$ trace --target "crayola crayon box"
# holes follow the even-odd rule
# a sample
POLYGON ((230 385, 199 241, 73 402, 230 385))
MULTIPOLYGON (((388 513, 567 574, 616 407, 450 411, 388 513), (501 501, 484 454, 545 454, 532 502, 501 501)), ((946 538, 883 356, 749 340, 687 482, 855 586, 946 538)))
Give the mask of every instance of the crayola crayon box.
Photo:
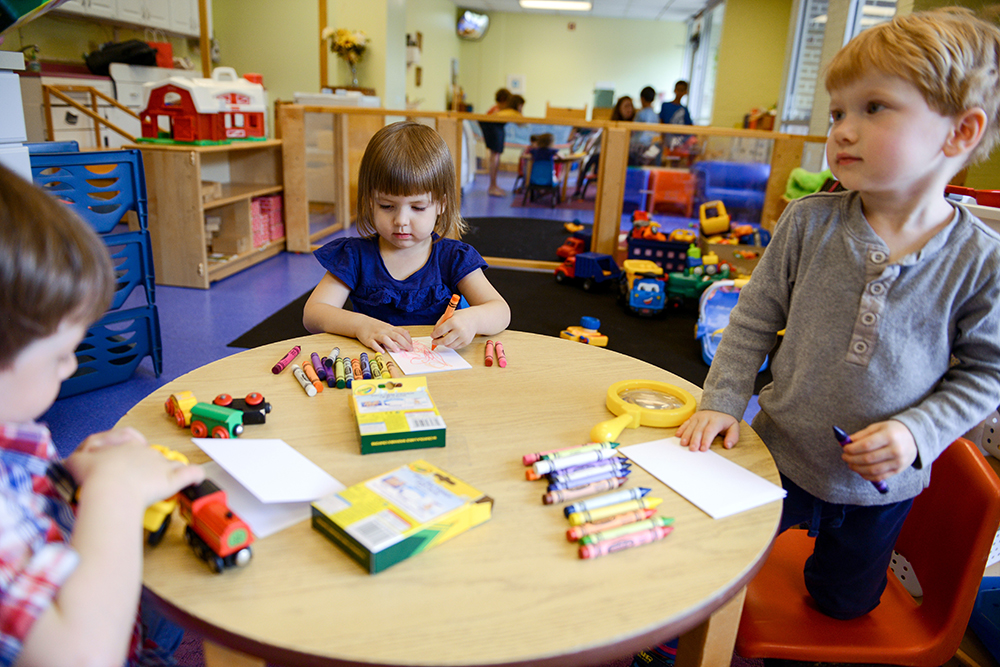
POLYGON ((362 454, 445 446, 445 424, 428 391, 425 376, 371 380, 356 380, 352 383, 351 406, 356 418, 360 435, 362 454))
POLYGON ((491 518, 493 499, 452 475, 422 460, 406 465, 313 502, 311 506, 312 526, 340 547, 372 574, 379 572, 416 554, 426 551, 491 518))

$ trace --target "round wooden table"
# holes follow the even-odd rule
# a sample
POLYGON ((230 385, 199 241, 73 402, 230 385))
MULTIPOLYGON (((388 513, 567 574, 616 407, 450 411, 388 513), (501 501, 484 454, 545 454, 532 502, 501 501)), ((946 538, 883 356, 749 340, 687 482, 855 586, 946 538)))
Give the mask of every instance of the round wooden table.
MULTIPOLYGON (((429 551, 372 576, 305 521, 254 543, 254 559, 244 568, 213 575, 183 541, 183 521, 175 520, 160 546, 146 549, 144 582, 172 618, 206 637, 207 661, 242 659, 243 664, 318 665, 598 665, 682 635, 678 666, 729 664, 745 586, 768 554, 782 506, 776 502, 716 521, 636 466, 626 487, 652 487, 650 496, 664 498, 658 514, 675 518, 674 532, 660 542, 592 560, 581 560, 565 535, 568 524, 559 505, 543 505, 544 481, 526 481, 522 454, 585 443, 592 426, 612 416, 604 405, 607 388, 622 379, 647 379, 673 383, 700 397, 699 388, 657 367, 611 351, 553 337, 508 331, 493 337, 504 344, 508 367, 484 366, 485 337, 460 351, 473 369, 427 374, 429 390, 447 425, 447 447, 362 455, 347 391, 328 388, 314 398, 307 397, 288 369, 276 376, 270 369, 295 344, 303 346, 300 361, 314 351, 326 356, 334 346, 352 358, 367 350, 355 340, 324 334, 293 339, 242 352, 190 372, 149 395, 118 422, 136 427, 154 442, 182 452, 197 464, 208 459, 162 409, 168 395, 187 389, 206 402, 221 392, 239 396, 258 390, 274 405, 265 425, 247 426, 243 438, 281 438, 348 487, 422 457, 495 498, 492 519, 429 551)), ((745 426, 737 448, 713 450, 777 484, 777 468, 759 438, 745 426)), ((619 439, 623 446, 671 436, 674 429, 626 428, 619 439)), ((428 335, 430 327, 413 327, 413 335, 428 335)))

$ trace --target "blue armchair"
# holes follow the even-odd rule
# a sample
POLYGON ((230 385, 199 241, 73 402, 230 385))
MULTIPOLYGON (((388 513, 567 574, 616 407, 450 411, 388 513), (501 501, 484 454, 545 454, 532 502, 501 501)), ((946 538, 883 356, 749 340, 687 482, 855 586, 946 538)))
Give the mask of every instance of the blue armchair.
POLYGON ((696 162, 690 169, 696 179, 695 208, 706 201, 721 200, 730 214, 735 218, 755 222, 760 217, 763 207, 767 185, 770 173, 770 165, 757 163, 740 163, 713 161, 696 162))

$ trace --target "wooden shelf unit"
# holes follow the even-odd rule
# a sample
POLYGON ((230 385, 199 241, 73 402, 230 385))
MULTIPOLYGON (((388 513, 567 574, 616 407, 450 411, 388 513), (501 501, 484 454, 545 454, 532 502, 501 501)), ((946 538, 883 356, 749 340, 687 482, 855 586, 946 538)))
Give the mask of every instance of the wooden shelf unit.
POLYGON ((284 237, 254 248, 252 243, 251 200, 256 197, 283 193, 282 144, 280 140, 244 141, 223 145, 201 146, 162 144, 138 144, 143 154, 149 202, 149 225, 157 284, 208 289, 211 283, 238 272, 277 254, 285 249, 284 237), (202 181, 222 182, 222 196, 208 201, 202 201, 202 181), (218 217, 222 224, 216 237, 206 230, 206 217, 218 217), (210 247, 229 256, 223 260, 211 258, 210 247))

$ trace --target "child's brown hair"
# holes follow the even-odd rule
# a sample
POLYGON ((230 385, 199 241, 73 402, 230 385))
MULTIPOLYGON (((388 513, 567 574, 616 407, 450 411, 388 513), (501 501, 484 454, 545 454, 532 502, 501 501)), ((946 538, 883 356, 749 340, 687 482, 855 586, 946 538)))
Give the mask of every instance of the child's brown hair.
POLYGON ((538 147, 543 148, 550 148, 554 142, 554 137, 552 133, 545 133, 536 135, 538 147))
POLYGON ((442 204, 442 211, 436 222, 434 231, 441 237, 459 238, 467 229, 458 207, 454 164, 448 146, 434 129, 413 121, 403 121, 383 127, 371 139, 362 158, 359 171, 357 229, 362 236, 372 237, 377 233, 374 222, 375 200, 376 193, 395 196, 412 196, 430 193, 435 203, 442 204))
POLYGON ((1000 138, 1000 28, 975 16, 969 9, 951 7, 903 15, 863 31, 838 52, 828 65, 825 82, 828 90, 837 89, 856 81, 864 73, 872 70, 904 79, 919 89, 929 107, 945 116, 955 116, 975 107, 984 109, 988 121, 983 138, 970 155, 969 163, 985 158, 1000 138))
POLYGON ((54 334, 64 321, 89 325, 107 311, 115 290, 115 280, 109 252, 95 231, 54 198, 0 165, 0 320, 0 369, 8 369, 21 351, 34 341, 54 334))

